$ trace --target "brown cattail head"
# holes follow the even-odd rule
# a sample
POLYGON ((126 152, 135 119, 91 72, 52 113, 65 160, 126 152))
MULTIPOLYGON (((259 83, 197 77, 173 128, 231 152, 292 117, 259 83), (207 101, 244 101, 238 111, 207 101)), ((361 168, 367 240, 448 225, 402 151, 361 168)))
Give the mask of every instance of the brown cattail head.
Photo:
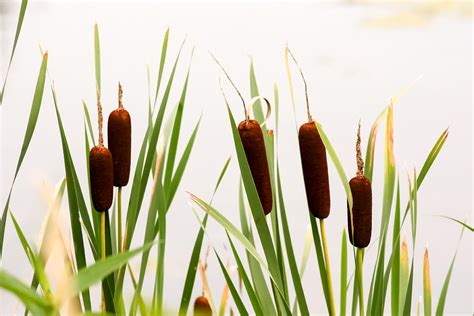
POLYGON ((355 247, 364 248, 368 246, 371 238, 372 216, 372 193, 370 180, 363 176, 357 176, 351 179, 349 183, 351 189, 353 200, 353 204, 352 211, 353 219, 351 224, 350 210, 348 205, 348 217, 349 237, 350 241, 355 247), (352 233, 352 224, 354 229, 354 233, 352 233))
POLYGON ((113 161, 113 174, 114 186, 121 187, 128 185, 130 171, 131 157, 131 119, 128 111, 123 108, 122 99, 122 89, 119 82, 119 107, 110 113, 108 121, 108 142, 109 148, 112 153, 113 161))
POLYGON ((357 175, 349 181, 353 199, 352 216, 352 222, 349 205, 347 203, 348 215, 349 239, 354 246, 360 248, 364 248, 368 246, 371 238, 372 216, 372 197, 371 182, 363 174, 364 163, 362 159, 360 144, 361 144, 360 131, 360 123, 359 121, 356 146, 357 170, 357 175))
POLYGON ((194 316, 212 316, 212 310, 208 301, 206 297, 202 296, 200 296, 196 298, 194 305, 194 316))
POLYGON ((316 127, 315 122, 311 121, 300 126, 299 133, 299 138, 300 152, 305 186, 308 205, 309 209, 314 216, 320 219, 328 218, 330 211, 330 196, 326 150, 323 142, 316 127))
POLYGON ((265 215, 269 214, 272 209, 272 189, 270 179, 269 170, 265 147, 263 135, 261 128, 258 122, 254 120, 244 120, 239 124, 238 129, 239 133, 253 178, 265 215))
POLYGON ((91 149, 89 158, 90 172, 91 196, 94 207, 97 211, 102 212, 106 211, 111 207, 113 198, 113 165, 112 154, 107 148, 102 145, 98 145, 91 149))

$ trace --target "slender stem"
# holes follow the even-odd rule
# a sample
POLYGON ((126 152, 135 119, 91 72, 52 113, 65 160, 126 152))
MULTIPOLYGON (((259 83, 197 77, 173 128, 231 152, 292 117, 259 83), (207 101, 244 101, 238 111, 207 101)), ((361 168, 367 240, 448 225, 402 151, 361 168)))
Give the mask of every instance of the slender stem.
POLYGON ((363 283, 363 263, 364 249, 362 248, 357 248, 357 275, 359 290, 359 305, 360 315, 362 316, 365 314, 364 309, 364 304, 363 283))
POLYGON ((331 272, 329 259, 329 255, 327 245, 326 235, 324 223, 324 219, 320 219, 321 234, 322 238, 323 247, 325 262, 326 267, 327 279, 329 294, 330 309, 329 312, 330 315, 336 315, 334 296, 332 282, 331 272))
POLYGON ((118 198, 117 196, 118 203, 117 201, 118 207, 118 224, 117 222, 118 227, 117 232, 118 230, 118 247, 117 252, 121 252, 123 251, 122 242, 122 187, 119 187, 118 190, 118 198))
MULTIPOLYGON (((104 259, 105 259, 106 255, 106 251, 105 234, 105 221, 106 211, 102 211, 104 212, 101 212, 101 258, 104 259)), ((106 308, 104 292, 104 288, 102 288, 102 303, 101 305, 102 309, 102 313, 106 313, 106 308)))

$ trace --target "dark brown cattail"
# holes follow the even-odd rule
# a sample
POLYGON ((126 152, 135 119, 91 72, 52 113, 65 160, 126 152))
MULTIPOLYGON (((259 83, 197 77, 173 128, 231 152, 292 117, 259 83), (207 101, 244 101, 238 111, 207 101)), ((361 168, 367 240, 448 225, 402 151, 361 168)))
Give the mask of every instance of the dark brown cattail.
POLYGON ((239 133, 253 178, 265 215, 269 214, 272 209, 272 189, 270 179, 269 170, 265 147, 263 135, 261 128, 258 122, 254 120, 244 120, 239 124, 238 129, 239 133))
POLYGON ((299 132, 299 139, 300 151, 303 173, 307 200, 309 209, 314 216, 320 219, 328 218, 330 211, 330 196, 326 150, 321 138, 319 134, 314 121, 301 125, 299 132))
MULTIPOLYGON (((244 108, 245 120, 241 122, 238 127, 239 134, 243 145, 246 156, 260 201, 265 214, 266 215, 270 213, 272 209, 272 190, 264 140, 262 130, 258 122, 250 119, 245 101, 234 83, 224 68, 215 57, 211 54, 212 57, 224 73, 241 99, 244 108)), ((269 110, 267 113, 267 120, 270 113, 270 103, 264 98, 269 110)))
POLYGON ((122 99, 122 88, 119 82, 119 107, 110 113, 108 121, 108 146, 112 154, 113 162, 113 178, 114 186, 121 187, 128 185, 130 171, 131 157, 131 121, 129 113, 126 109, 123 108, 122 99))
POLYGON ((309 107, 309 101, 306 81, 303 73, 296 59, 287 46, 287 51, 295 62, 303 81, 305 90, 306 106, 308 122, 301 125, 299 131, 299 139, 300 153, 307 200, 309 209, 313 216, 319 219, 323 219, 328 217, 330 212, 330 193, 326 150, 315 123, 311 115, 309 107))
POLYGON ((196 298, 194 305, 194 316, 212 316, 212 310, 208 301, 206 297, 202 296, 200 296, 196 298))
POLYGON ((353 199, 352 216, 352 223, 350 211, 348 204, 348 217, 349 237, 350 241, 355 247, 364 248, 369 245, 371 237, 372 215, 372 197, 371 182, 363 174, 364 163, 361 156, 360 141, 361 143, 360 132, 360 122, 359 124, 356 147, 357 157, 357 164, 358 168, 356 176, 350 180, 349 184, 351 189, 353 199))
POLYGON ((102 108, 100 102, 100 95, 98 91, 97 95, 99 131, 99 144, 91 149, 89 157, 91 193, 91 196, 95 210, 101 212, 107 211, 111 207, 113 198, 113 161, 111 152, 103 145, 102 122, 102 108))

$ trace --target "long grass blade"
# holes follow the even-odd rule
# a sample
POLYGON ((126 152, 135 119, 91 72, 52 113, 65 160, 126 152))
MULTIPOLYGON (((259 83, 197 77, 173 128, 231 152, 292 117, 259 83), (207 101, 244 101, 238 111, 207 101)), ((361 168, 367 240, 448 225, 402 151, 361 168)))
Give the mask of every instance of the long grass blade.
POLYGON ((242 279, 243 283, 252 306, 256 315, 263 315, 263 309, 249 278, 241 259, 238 254, 232 241, 228 233, 227 232, 227 236, 238 267, 239 274, 242 279))
POLYGON ((23 22, 27 7, 28 1, 26 0, 22 0, 16 28, 15 36, 12 49, 9 60, 6 73, 3 84, 2 89, 0 93, 0 106, 2 106, 7 80, 10 70, 13 59, 16 49, 17 45, 20 35, 23 22))
POLYGON ((291 235, 289 229, 284 202, 280 176, 279 166, 277 162, 277 185, 279 204, 279 208, 281 216, 282 222, 282 226, 284 237, 286 250, 287 254, 288 262, 290 269, 294 286, 296 298, 302 315, 310 315, 309 310, 307 304, 305 295, 297 265, 295 257, 291 239, 291 235))
POLYGON ((400 295, 400 242, 398 236, 400 229, 400 184, 398 178, 397 185, 396 204, 394 218, 393 229, 392 252, 392 257, 391 262, 392 266, 391 289, 391 311, 392 315, 399 315, 400 295))
POLYGON ((100 260, 86 268, 80 269, 74 277, 72 295, 82 292, 100 281, 128 262, 130 259, 144 251, 149 249, 155 242, 151 242, 141 247, 124 253, 120 253, 100 260))
POLYGON ((341 249, 341 259, 340 282, 340 315, 346 315, 347 293, 347 260, 348 262, 347 255, 347 239, 346 230, 344 229, 342 234, 341 249))
POLYGON ((432 314, 432 310, 431 312, 432 307, 431 290, 431 283, 430 266, 428 250, 428 247, 426 247, 424 252, 423 269, 423 297, 424 315, 427 316, 431 316, 432 314))
POLYGON ((2 256, 6 222, 7 218, 7 212, 9 208, 9 205, 13 188, 27 151, 35 130, 41 107, 46 76, 48 57, 47 51, 43 56, 41 66, 39 72, 35 90, 28 120, 27 126, 23 140, 22 148, 18 159, 14 175, 7 199, 5 204, 0 222, 0 259, 2 256))
POLYGON ((240 315, 249 315, 249 314, 235 286, 232 281, 230 276, 220 257, 216 251, 215 252, 216 256, 218 260, 220 266, 225 278, 227 286, 228 286, 240 315))
POLYGON ((97 22, 94 27, 94 50, 95 70, 96 84, 96 88, 99 93, 101 93, 101 70, 100 49, 100 39, 98 26, 97 22))
POLYGON ((53 312, 54 308, 45 298, 41 297, 32 289, 28 285, 23 283, 23 282, 4 270, 0 268, 0 288, 1 288, 13 294, 24 303, 27 309, 36 315, 49 315, 53 312))
MULTIPOLYGON (((187 272, 183 289, 179 311, 179 315, 185 315, 188 308, 194 284, 195 280, 197 266, 202 246, 204 233, 204 228, 206 227, 208 218, 208 214, 206 214, 202 222, 202 226, 197 234, 193 249, 188 266, 187 272)), ((210 204, 212 204, 212 201, 228 168, 231 158, 229 157, 226 161, 220 173, 210 200, 210 204)))
POLYGON ((449 286, 454 266, 459 248, 460 243, 464 232, 464 228, 462 228, 457 247, 450 265, 446 276, 443 285, 438 301, 436 312, 436 316, 440 316, 444 314, 444 309, 446 301, 449 286))
POLYGON ((166 55, 167 51, 169 36, 170 29, 168 28, 166 31, 163 39, 162 48, 159 67, 158 76, 157 82, 153 109, 155 108, 162 79, 162 76, 166 59, 166 55))

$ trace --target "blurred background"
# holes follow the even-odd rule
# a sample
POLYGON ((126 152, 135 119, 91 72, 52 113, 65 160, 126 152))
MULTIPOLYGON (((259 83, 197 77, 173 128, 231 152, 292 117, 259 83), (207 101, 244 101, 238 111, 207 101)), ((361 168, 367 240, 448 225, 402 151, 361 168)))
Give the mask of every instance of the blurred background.
MULTIPOLYGON (((177 82, 182 82, 192 47, 196 46, 183 122, 184 139, 188 138, 200 114, 203 118, 188 168, 168 217, 165 280, 165 304, 177 309, 191 250, 199 225, 188 203, 186 190, 208 200, 223 164, 229 155, 233 156, 230 168, 214 201, 214 206, 232 220, 238 222, 238 168, 224 102, 219 87, 219 77, 225 78, 207 52, 212 51, 226 68, 242 92, 249 97, 249 64, 253 60, 261 94, 272 99, 274 83, 280 90, 280 154, 284 194, 297 261, 301 256, 308 220, 298 147, 284 64, 284 50, 287 42, 299 61, 308 81, 312 114, 323 125, 349 176, 356 173, 354 149, 357 123, 361 118, 364 151, 371 125, 391 97, 422 74, 422 78, 394 107, 396 162, 402 190, 402 204, 407 202, 407 174, 419 169, 441 132, 449 126, 448 140, 419 192, 419 226, 416 249, 409 248, 410 257, 415 255, 414 298, 422 295, 422 257, 424 245, 429 245, 431 265, 433 297, 436 302, 459 237, 460 226, 439 216, 448 215, 472 223, 472 35, 472 2, 387 2, 343 1, 289 4, 277 2, 253 4, 118 2, 42 2, 30 1, 7 85, 1 113, 1 199, 3 207, 13 176, 25 129, 41 58, 39 46, 49 51, 49 72, 55 83, 61 112, 80 179, 86 185, 82 98, 89 104, 93 123, 96 128, 95 85, 93 50, 93 25, 98 22, 101 36, 103 108, 106 114, 117 106, 117 82, 121 80, 124 90, 124 103, 133 118, 133 160, 138 154, 139 144, 146 127, 148 94, 146 69, 149 64, 153 86, 156 79, 163 35, 167 27, 171 28, 168 56, 175 56, 182 40, 187 37, 177 82)), ((50 90, 47 84, 37 128, 12 195, 11 208, 30 241, 37 242, 46 208, 43 192, 64 177, 62 151, 50 90)), ((461 242, 445 309, 447 314, 471 314, 473 310, 473 234, 466 233, 461 242)), ((335 284, 339 284, 340 236, 346 221, 346 203, 344 191, 334 167, 330 164, 332 211, 326 224, 335 284)), ((18 16, 19 2, 2 0, 0 4, 0 77, 4 79, 18 16)), ((30 281, 32 271, 8 219, 2 266, 26 282, 30 281)), ((374 177, 373 241, 379 233, 383 180, 383 128, 379 131, 374 177)), ((313 247, 304 283, 311 311, 324 314, 325 306, 313 247)), ((212 243, 225 257, 232 258, 223 229, 211 219, 203 248, 212 243)), ((213 255, 209 259, 208 277, 214 296, 220 296, 225 281, 213 255)), ((293 71, 296 93, 296 121, 300 124, 306 120, 303 85, 293 71)), ((23 313, 22 305, 9 295, 0 292, 0 314, 23 313)), ((243 119, 240 101, 226 82, 225 88, 237 120, 243 119)), ((366 271, 372 270, 377 247, 370 247, 366 253, 366 271)), ((197 296, 202 291, 199 275, 193 288, 197 296)), ((134 241, 141 244, 143 231, 137 231, 134 241)), ((180 92, 177 88, 170 104, 176 104, 180 92)), ((139 270, 139 259, 132 261, 132 269, 139 270)), ((150 274, 155 272, 154 257, 150 261, 150 274)), ((123 203, 127 205, 128 191, 125 187, 123 203)), ((165 79, 172 68, 168 62, 165 71, 165 79)), ((100 296, 97 287, 96 306, 100 296)))

